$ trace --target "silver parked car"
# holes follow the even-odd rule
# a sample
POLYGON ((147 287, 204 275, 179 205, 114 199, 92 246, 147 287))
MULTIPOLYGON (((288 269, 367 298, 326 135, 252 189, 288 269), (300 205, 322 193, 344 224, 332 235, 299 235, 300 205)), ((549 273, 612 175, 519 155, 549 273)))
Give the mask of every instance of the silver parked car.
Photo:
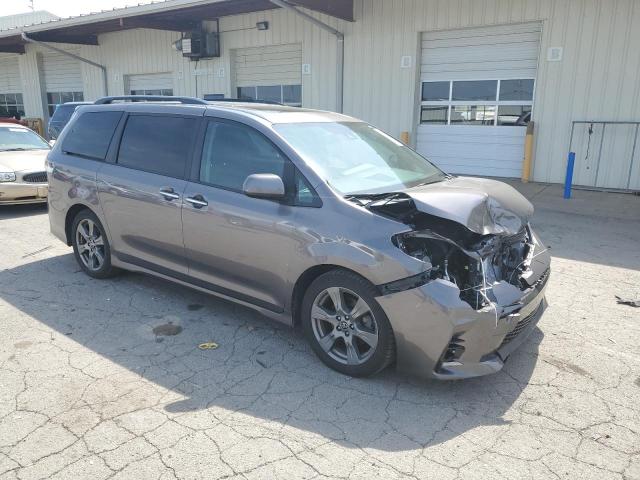
POLYGON ((42 203, 47 201, 48 184, 45 168, 45 160, 50 148, 49 144, 41 137, 29 128, 16 123, 0 123, 0 205, 32 203, 42 203))
POLYGON ((121 269, 143 272, 233 300, 302 330, 320 359, 331 368, 352 376, 372 375, 394 362, 403 373, 454 380, 499 371, 507 357, 535 327, 545 307, 544 294, 549 275, 550 255, 529 224, 532 205, 513 188, 497 181, 449 176, 404 145, 369 124, 339 114, 264 104, 214 103, 175 97, 172 103, 116 103, 108 97, 94 105, 80 107, 48 156, 50 231, 73 248, 80 267, 91 277, 107 278, 121 269))

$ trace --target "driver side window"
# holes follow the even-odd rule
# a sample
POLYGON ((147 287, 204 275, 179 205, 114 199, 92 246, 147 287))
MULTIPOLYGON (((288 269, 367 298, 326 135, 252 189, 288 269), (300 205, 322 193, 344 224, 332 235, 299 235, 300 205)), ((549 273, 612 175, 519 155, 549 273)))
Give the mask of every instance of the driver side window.
POLYGON ((235 191, 242 191, 242 187, 245 180, 249 175, 265 173, 275 174, 284 179, 285 167, 287 160, 269 140, 256 130, 240 123, 221 121, 210 121, 205 135, 199 177, 201 182, 207 184, 235 191))

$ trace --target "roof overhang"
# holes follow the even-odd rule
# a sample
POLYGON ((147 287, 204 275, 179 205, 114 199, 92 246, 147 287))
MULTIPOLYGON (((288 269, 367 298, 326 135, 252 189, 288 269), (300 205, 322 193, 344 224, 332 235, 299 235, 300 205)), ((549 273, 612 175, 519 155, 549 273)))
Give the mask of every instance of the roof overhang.
MULTIPOLYGON (((98 45, 98 34, 141 28, 145 28, 176 31, 189 31, 201 21, 218 19, 222 17, 279 8, 269 0, 168 0, 163 2, 111 10, 93 14, 67 18, 0 32, 0 52, 23 53, 25 43, 21 36, 21 31, 37 41, 89 45, 98 45)), ((353 0, 288 0, 293 5, 306 8, 347 21, 354 21, 353 9, 353 0)))

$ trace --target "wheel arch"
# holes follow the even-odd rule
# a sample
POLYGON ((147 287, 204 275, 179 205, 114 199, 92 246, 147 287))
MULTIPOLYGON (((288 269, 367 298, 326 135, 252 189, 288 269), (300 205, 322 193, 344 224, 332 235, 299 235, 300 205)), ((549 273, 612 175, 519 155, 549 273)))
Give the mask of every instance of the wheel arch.
POLYGON ((321 264, 312 266, 303 272, 298 278, 294 286, 292 294, 291 305, 292 323, 294 327, 299 327, 301 323, 300 313, 305 292, 314 280, 322 275, 331 271, 342 271, 351 273, 361 278, 378 289, 371 281, 354 270, 337 264, 321 264))
POLYGON ((85 210, 89 210, 97 216, 96 212, 91 208, 85 204, 79 203, 70 207, 67 212, 65 218, 65 232, 66 242, 68 246, 72 246, 73 231, 72 233, 73 222, 75 218, 81 211, 85 210))

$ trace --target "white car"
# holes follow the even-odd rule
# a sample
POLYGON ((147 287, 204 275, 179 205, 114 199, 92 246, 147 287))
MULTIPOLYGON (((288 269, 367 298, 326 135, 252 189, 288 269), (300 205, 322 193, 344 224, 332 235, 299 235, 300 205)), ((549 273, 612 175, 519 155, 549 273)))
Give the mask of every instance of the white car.
POLYGON ((47 202, 48 185, 45 167, 45 160, 51 146, 40 136, 28 128, 18 124, 8 123, 0 123, 0 205, 11 204, 36 203, 47 202))

